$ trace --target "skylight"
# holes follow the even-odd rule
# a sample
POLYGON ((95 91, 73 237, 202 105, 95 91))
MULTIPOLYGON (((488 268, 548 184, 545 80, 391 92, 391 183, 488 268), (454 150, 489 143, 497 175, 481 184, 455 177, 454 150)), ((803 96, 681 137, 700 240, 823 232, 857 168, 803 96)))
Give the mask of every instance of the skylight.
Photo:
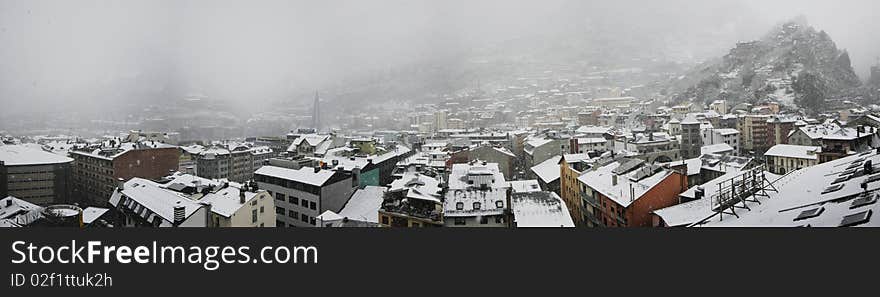
POLYGON ((872 213, 871 209, 866 211, 861 212, 854 214, 848 215, 843 218, 840 224, 840 227, 856 226, 862 224, 867 223, 870 219, 872 213))
POLYGON ((819 216, 824 211, 824 207, 819 207, 817 208, 811 209, 803 211, 794 219, 794 221, 805 220, 803 219, 813 218, 819 216))
POLYGON ((840 190, 843 186, 843 184, 835 184, 824 189, 821 194, 825 194, 835 192, 840 190))
POLYGON ((851 206, 850 204, 850 209, 854 209, 860 207, 873 204, 876 203, 877 199, 877 195, 870 195, 858 198, 852 201, 851 206))

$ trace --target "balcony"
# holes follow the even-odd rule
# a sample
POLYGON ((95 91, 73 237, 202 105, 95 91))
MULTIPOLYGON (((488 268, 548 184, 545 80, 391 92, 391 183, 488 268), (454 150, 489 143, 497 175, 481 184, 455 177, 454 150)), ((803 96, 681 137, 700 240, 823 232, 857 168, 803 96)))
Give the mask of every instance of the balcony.
POLYGON ((601 208, 601 207, 598 200, 596 198, 586 194, 585 192, 580 192, 581 200, 595 207, 596 208, 601 208))

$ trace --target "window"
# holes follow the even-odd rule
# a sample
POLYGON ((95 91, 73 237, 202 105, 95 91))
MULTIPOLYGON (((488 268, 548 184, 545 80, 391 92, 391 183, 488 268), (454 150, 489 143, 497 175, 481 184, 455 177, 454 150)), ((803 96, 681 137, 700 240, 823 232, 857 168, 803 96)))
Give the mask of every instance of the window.
POLYGON ((289 199, 289 203, 296 205, 299 204, 299 199, 296 197, 290 196, 289 199))
POLYGON ((308 220, 308 216, 305 214, 301 214, 301 220, 302 222, 306 222, 307 224, 308 220))
POLYGON ((301 199, 301 206, 304 207, 308 207, 308 204, 310 202, 304 199, 301 199))
POLYGON ((281 193, 276 193, 275 196, 276 200, 279 200, 284 201, 285 199, 285 195, 281 193))
POLYGON ((456 210, 463 210, 463 204, 464 206, 463 202, 457 202, 456 205, 456 210))
POLYGON ((252 223, 258 222, 257 221, 257 219, 258 213, 256 209, 255 208, 252 212, 252 223))
POLYGON ((309 202, 309 208, 313 210, 316 210, 316 203, 314 202, 309 202))
POLYGON ((480 210, 481 208, 481 203, 479 202, 474 202, 473 205, 473 209, 476 210, 480 210))
POLYGON ((264 213, 264 206, 260 206, 260 213, 264 213))
POLYGON ((381 219, 381 223, 385 225, 388 225, 389 223, 389 218, 386 216, 382 216, 381 219))
POLYGON ((309 223, 312 225, 316 225, 316 219, 314 217, 310 217, 309 219, 309 223))
POLYGON ((456 217, 454 220, 454 225, 465 225, 465 219, 460 217, 456 217))
POLYGON ((275 207, 276 211, 276 214, 279 214, 284 215, 285 213, 285 209, 281 207, 275 207))
POLYGON ((295 219, 299 216, 299 213, 295 211, 291 210, 288 212, 288 216, 295 219))
POLYGON ((497 201, 496 202, 496 208, 501 208, 505 207, 503 205, 503 201, 499 200, 497 201))

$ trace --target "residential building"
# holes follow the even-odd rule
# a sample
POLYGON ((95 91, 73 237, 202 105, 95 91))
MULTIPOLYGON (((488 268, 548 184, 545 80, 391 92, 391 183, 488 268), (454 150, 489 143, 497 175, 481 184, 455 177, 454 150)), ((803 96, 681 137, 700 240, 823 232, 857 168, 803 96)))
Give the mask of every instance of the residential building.
POLYGON ((535 178, 538 180, 539 184, 543 190, 554 192, 558 194, 560 193, 560 164, 561 156, 554 156, 537 165, 530 168, 530 178, 535 178))
POLYGON ((400 179, 394 180, 385 194, 381 207, 378 212, 379 224, 384 227, 444 227, 444 209, 442 199, 442 190, 440 182, 435 178, 418 173, 411 167, 400 179))
POLYGON ((698 157, 700 154, 700 148, 703 147, 700 128, 701 123, 696 118, 693 114, 689 114, 681 121, 681 146, 680 144, 682 158, 687 159, 698 157))
POLYGON ((774 146, 764 153, 769 172, 781 175, 793 171, 819 164, 819 155, 822 151, 822 148, 817 146, 805 146, 780 144, 774 146))
POLYGON ((591 158, 588 154, 566 154, 561 157, 559 163, 560 174, 559 181, 561 197, 570 212, 570 216, 576 225, 580 226, 584 225, 583 215, 584 208, 581 202, 580 189, 580 185, 577 178, 584 172, 591 169, 591 167, 596 161, 591 158))
POLYGON ((331 210, 326 211, 317 217, 318 227, 379 227, 379 214, 387 188, 385 187, 367 186, 362 189, 357 189, 342 209, 338 213, 331 210))
POLYGON ((258 189, 254 183, 241 184, 224 180, 211 180, 177 172, 160 180, 154 181, 136 177, 120 183, 110 198, 109 204, 116 209, 118 226, 135 227, 274 227, 276 222, 274 210, 274 201, 267 191, 258 189))
POLYGON ((276 227, 317 227, 317 216, 328 210, 339 213, 348 201, 358 184, 357 178, 358 170, 350 174, 340 170, 333 170, 318 168, 304 167, 297 169, 292 169, 268 165, 260 168, 254 174, 254 178, 260 188, 269 192, 275 199, 276 227))
POLYGON ((237 182, 244 182, 253 179, 253 172, 264 164, 273 155, 273 151, 268 147, 253 147, 247 144, 241 143, 231 143, 223 145, 215 145, 202 151, 195 156, 196 164, 196 175, 204 178, 213 179, 226 179, 237 182))
POLYGON ((81 204, 100 207, 106 206, 117 185, 118 179, 127 180, 137 177, 149 180, 161 178, 179 169, 180 150, 176 146, 155 142, 123 143, 116 139, 112 139, 97 145, 70 152, 70 156, 74 159, 74 196, 81 204))
POLYGON ((680 173, 655 165, 645 165, 643 160, 622 158, 598 167, 594 170, 588 171, 578 178, 581 184, 581 193, 585 204, 584 219, 587 226, 648 227, 652 226, 652 211, 671 206, 679 203, 678 194, 688 188, 687 179, 680 173))
POLYGON ((715 100, 709 105, 709 109, 719 114, 727 114, 728 110, 727 101, 725 100, 715 100))
POLYGON ((444 225, 448 227, 508 227, 510 222, 509 207, 509 186, 495 163, 475 161, 467 164, 454 164, 448 180, 448 186, 443 207, 444 225))
POLYGON ((480 145, 472 147, 468 149, 453 153, 452 159, 458 154, 465 154, 468 158, 456 158, 463 161, 470 162, 476 160, 481 160, 498 164, 500 170, 506 179, 514 179, 514 169, 516 166, 517 160, 516 155, 506 148, 492 145, 487 142, 480 145))
POLYGON ((546 134, 534 135, 528 137, 525 143, 524 150, 525 167, 530 168, 554 156, 564 154, 570 152, 570 137, 554 132, 546 134))
POLYGON ((770 147, 767 142, 768 128, 767 121, 770 116, 768 115, 744 115, 739 117, 737 124, 737 128, 740 132, 740 147, 743 153, 749 153, 760 154, 770 147))
POLYGON ((733 149, 733 154, 738 155, 740 151, 740 133, 737 129, 723 128, 714 128, 712 129, 704 129, 701 131, 702 143, 703 146, 725 144, 733 149))
POLYGON ((75 202, 72 196, 72 187, 73 159, 34 148, 29 148, 22 145, 0 145, 0 197, 13 196, 33 204, 46 205, 75 202))

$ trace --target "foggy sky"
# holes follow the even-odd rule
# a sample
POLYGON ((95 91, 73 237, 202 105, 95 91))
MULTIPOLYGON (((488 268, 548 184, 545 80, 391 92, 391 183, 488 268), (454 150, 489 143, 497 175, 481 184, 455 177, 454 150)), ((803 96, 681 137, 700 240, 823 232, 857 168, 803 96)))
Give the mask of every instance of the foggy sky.
POLYGON ((863 77, 880 52, 880 29, 873 15, 878 9, 876 1, 766 1, 752 0, 730 1, 587 1, 569 0, 535 1, 483 0, 429 1, 425 0, 323 1, 224 1, 180 0, 126 1, 0 0, 0 108, 6 112, 93 108, 129 102, 158 102, 195 94, 237 102, 266 102, 336 85, 338 81, 367 76, 378 71, 416 64, 446 63, 465 58, 476 49, 498 42, 545 38, 579 39, 592 29, 638 42, 651 38, 673 42, 688 50, 687 58, 703 59, 722 54, 737 41, 758 38, 775 24, 803 14, 814 27, 827 31, 840 47, 849 50, 855 69, 863 77))

